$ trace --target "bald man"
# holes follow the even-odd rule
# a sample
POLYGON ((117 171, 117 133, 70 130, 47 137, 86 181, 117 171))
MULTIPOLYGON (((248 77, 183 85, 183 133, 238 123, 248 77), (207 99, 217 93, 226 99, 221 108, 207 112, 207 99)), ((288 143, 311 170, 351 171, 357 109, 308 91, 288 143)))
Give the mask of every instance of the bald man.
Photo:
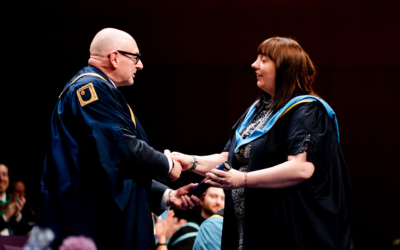
POLYGON ((195 185, 191 184, 173 192, 153 179, 165 182, 167 177, 175 181, 181 174, 181 165, 170 158, 168 150, 164 154, 155 150, 148 145, 147 137, 140 123, 117 88, 123 86, 132 85, 137 71, 143 69, 143 64, 140 58, 140 52, 134 39, 127 33, 116 29, 108 28, 102 30, 96 35, 91 43, 89 65, 77 73, 66 85, 59 97, 51 119, 51 139, 44 165, 41 183, 41 199, 37 214, 37 225, 50 228, 56 233, 56 239, 52 247, 56 249, 63 239, 71 235, 82 235, 92 238, 99 249, 155 249, 152 225, 151 211, 160 213, 161 209, 171 205, 185 210, 201 202, 193 196, 191 200, 186 194, 195 185))

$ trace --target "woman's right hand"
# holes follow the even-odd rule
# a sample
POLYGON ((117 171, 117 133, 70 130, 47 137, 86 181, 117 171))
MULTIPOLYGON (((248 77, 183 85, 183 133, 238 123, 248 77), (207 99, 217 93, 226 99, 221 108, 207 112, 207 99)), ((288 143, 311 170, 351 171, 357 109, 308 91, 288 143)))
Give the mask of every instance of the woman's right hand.
POLYGON ((182 171, 186 171, 190 169, 191 169, 194 164, 194 160, 193 156, 184 154, 177 152, 172 152, 171 155, 172 159, 179 162, 180 163, 182 167, 182 171))

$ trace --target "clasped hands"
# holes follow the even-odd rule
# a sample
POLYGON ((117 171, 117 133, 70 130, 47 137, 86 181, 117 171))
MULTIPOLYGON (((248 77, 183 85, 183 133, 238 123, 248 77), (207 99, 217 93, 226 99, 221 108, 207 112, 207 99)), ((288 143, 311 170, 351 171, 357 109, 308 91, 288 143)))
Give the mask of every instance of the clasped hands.
MULTIPOLYGON (((245 173, 232 169, 228 172, 222 171, 215 169, 211 169, 211 172, 207 173, 206 176, 212 179, 205 181, 213 187, 216 187, 226 189, 235 189, 243 187, 246 185, 246 178, 245 173)), ((167 206, 173 206, 179 209, 185 210, 201 204, 200 199, 193 195, 189 198, 187 195, 190 190, 198 184, 190 184, 177 190, 173 190, 169 193, 167 201, 167 206)), ((168 149, 163 152, 168 156, 171 157, 174 162, 174 166, 169 174, 169 178, 174 181, 178 179, 182 171, 186 171, 192 168, 194 163, 194 159, 192 156, 183 154, 176 152, 171 153, 168 149)))
MULTIPOLYGON (((167 206, 172 206, 182 210, 191 209, 201 204, 201 200, 197 197, 193 195, 190 197, 187 195, 191 189, 198 184, 190 184, 180 188, 176 190, 172 190, 168 195, 167 202, 167 206)), ((182 171, 182 167, 179 161, 173 159, 169 150, 164 150, 164 154, 170 157, 174 161, 174 166, 171 170, 168 175, 169 179, 173 181, 177 180, 180 176, 182 171)))
MULTIPOLYGON (((242 172, 232 169, 228 172, 215 169, 219 166, 215 166, 215 168, 210 170, 212 171, 206 174, 206 176, 212 178, 204 183, 210 184, 212 187, 216 187, 226 189, 236 189, 240 188, 245 187, 246 183, 246 174, 242 172)), ((179 162, 181 167, 182 171, 186 171, 192 168, 193 164, 194 164, 194 160, 193 156, 188 155, 177 152, 174 152, 170 154, 174 162, 179 162)))
POLYGON ((26 201, 24 197, 18 197, 17 195, 17 201, 11 202, 10 203, 7 207, 3 215, 4 216, 6 220, 8 220, 14 216, 14 217, 18 217, 24 206, 26 201))
POLYGON ((172 156, 170 151, 166 149, 165 151, 164 149, 164 154, 168 157, 172 159, 173 163, 173 167, 170 172, 169 171, 168 177, 170 180, 175 181, 180 177, 182 171, 182 167, 180 163, 181 162, 176 161, 172 156))

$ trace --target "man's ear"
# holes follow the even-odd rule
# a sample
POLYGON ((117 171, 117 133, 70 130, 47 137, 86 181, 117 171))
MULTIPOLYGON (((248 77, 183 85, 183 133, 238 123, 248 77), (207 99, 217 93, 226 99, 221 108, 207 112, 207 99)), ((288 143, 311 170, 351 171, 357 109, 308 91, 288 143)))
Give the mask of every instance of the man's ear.
POLYGON ((115 70, 118 66, 119 62, 118 52, 116 51, 114 51, 110 53, 109 57, 110 63, 115 70))

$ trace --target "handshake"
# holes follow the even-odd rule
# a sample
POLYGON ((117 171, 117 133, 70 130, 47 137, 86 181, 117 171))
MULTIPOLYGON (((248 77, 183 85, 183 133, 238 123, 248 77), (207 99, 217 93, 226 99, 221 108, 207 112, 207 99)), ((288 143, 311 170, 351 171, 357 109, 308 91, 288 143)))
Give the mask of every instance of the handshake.
POLYGON ((184 207, 180 204, 177 205, 172 202, 168 203, 178 208, 182 207, 183 209, 192 208, 193 205, 201 203, 198 197, 204 194, 205 190, 209 187, 215 187, 230 190, 245 187, 247 183, 247 173, 232 169, 231 165, 227 162, 228 158, 228 153, 224 152, 220 154, 216 154, 208 156, 197 156, 197 157, 176 152, 171 152, 165 149, 164 153, 167 157, 169 159, 173 161, 174 165, 168 175, 170 180, 175 181, 180 177, 182 171, 194 170, 198 174, 205 176, 202 182, 198 184, 192 184, 179 188, 173 195, 179 198, 180 196, 184 207))
POLYGON ((164 153, 167 157, 172 159, 173 163, 173 167, 170 172, 169 171, 168 177, 170 180, 175 181, 180 177, 182 171, 186 171, 190 169, 193 165, 194 163, 194 158, 190 156, 186 155, 176 152, 172 152, 172 153, 168 150, 164 150, 164 153))
MULTIPOLYGON (((169 194, 167 200, 167 206, 172 206, 182 210, 191 209, 201 204, 201 200, 197 197, 192 195, 191 197, 188 196, 190 191, 198 185, 192 183, 180 188, 176 190, 172 190, 169 194)), ((165 154, 169 160, 170 158, 173 162, 173 167, 169 173, 168 178, 173 181, 176 181, 180 176, 182 171, 188 170, 194 163, 194 158, 190 156, 175 152, 172 153, 168 150, 164 150, 164 154, 165 154)))

